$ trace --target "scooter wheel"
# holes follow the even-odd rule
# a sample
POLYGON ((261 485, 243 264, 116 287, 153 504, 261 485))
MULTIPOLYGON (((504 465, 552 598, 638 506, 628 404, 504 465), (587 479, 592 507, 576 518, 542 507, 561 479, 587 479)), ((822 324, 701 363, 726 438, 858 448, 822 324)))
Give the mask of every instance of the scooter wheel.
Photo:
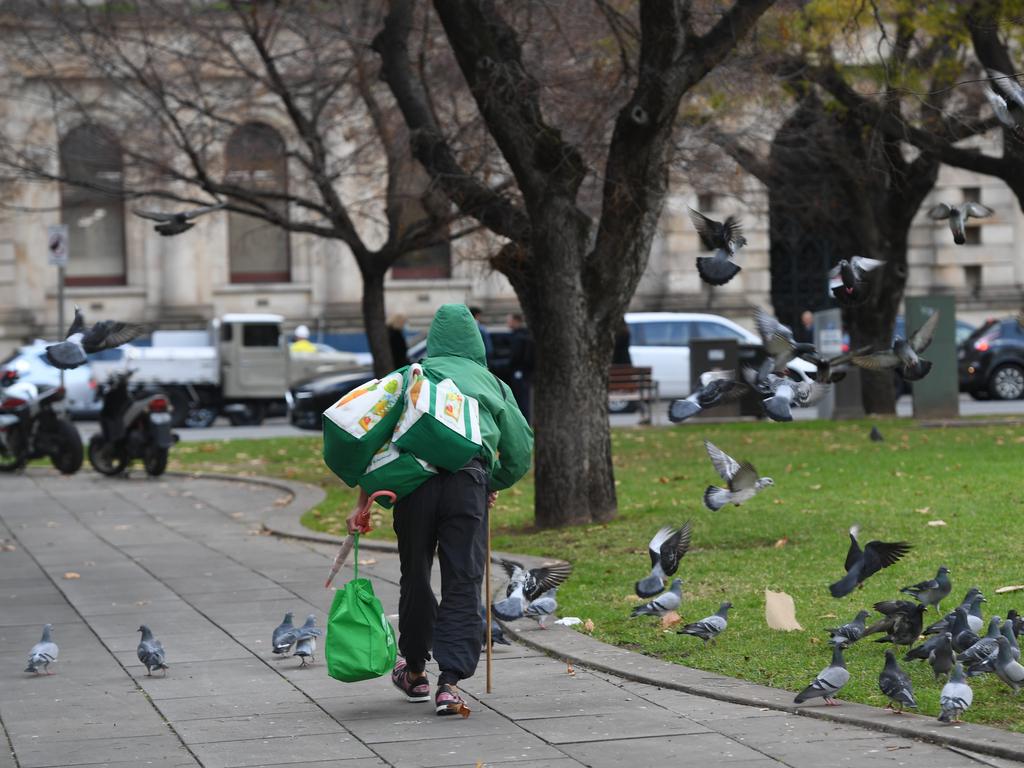
POLYGON ((90 440, 88 448, 88 454, 89 462, 96 471, 104 475, 113 476, 119 474, 124 471, 128 463, 127 457, 123 446, 110 446, 101 434, 94 434, 90 440))
POLYGON ((70 422, 60 418, 55 425, 56 449, 50 456, 51 462, 55 468, 63 474, 72 475, 79 470, 83 463, 83 448, 80 435, 76 427, 70 422))
POLYGON ((143 458, 143 462, 146 473, 151 476, 155 477, 164 473, 168 462, 168 449, 154 445, 150 445, 145 448, 143 458))

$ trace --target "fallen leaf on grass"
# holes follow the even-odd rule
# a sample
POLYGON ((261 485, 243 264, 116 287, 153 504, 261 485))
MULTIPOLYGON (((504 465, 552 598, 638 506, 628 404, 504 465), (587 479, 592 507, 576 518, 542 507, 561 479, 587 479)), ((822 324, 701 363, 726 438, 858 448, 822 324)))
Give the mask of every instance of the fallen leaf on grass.
POLYGON ((773 548, 780 549, 786 546, 789 542, 788 536, 784 536, 779 539, 774 543, 773 548))
POLYGON ((931 520, 927 522, 927 525, 931 527, 943 527, 947 525, 944 520, 935 519, 937 520, 931 520))
POLYGON ((822 484, 815 484, 810 486, 809 485, 810 490, 815 491, 821 490, 822 486, 822 484))
POLYGON ((916 509, 915 511, 921 514, 926 515, 930 514, 931 512, 930 507, 925 507, 916 509))
POLYGON ((65 580, 72 580, 81 578, 80 574, 76 572, 67 572, 62 575, 65 580))
POLYGON ((1000 594, 1017 591, 1024 591, 1024 585, 1011 585, 1009 586, 1005 586, 995 589, 996 594, 1000 594))
POLYGON ((661 625, 663 629, 667 629, 681 622, 682 620, 681 616, 676 611, 669 611, 661 617, 661 625))
POLYGON ((784 592, 776 592, 765 589, 765 615, 768 626, 772 629, 785 631, 804 630, 795 617, 795 606, 792 596, 784 592))
POLYGON ((589 618, 584 621, 583 628, 587 633, 591 633, 595 630, 595 625, 593 621, 589 618))
POLYGON ((629 594, 624 598, 626 602, 638 603, 647 602, 643 599, 634 594, 629 594))

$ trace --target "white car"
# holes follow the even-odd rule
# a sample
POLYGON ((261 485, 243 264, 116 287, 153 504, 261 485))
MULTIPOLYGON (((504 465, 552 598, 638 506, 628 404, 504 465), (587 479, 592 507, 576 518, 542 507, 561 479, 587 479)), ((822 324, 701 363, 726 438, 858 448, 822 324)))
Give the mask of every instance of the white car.
MULTIPOLYGON (((626 314, 625 319, 630 331, 630 357, 634 366, 651 368, 653 378, 659 385, 659 397, 666 399, 686 397, 693 391, 690 379, 690 341, 694 339, 734 339, 740 344, 762 345, 760 337, 729 319, 718 315, 697 313, 643 312, 626 314)), ((798 359, 791 362, 790 367, 812 374, 816 369, 814 365, 798 359)))
MULTIPOLYGON (((60 386, 60 370, 50 365, 45 355, 45 349, 49 344, 56 343, 37 339, 31 344, 20 347, 0 363, 0 370, 11 368, 18 361, 22 361, 27 367, 27 372, 20 377, 22 381, 31 383, 42 389, 60 386)), ((65 371, 65 404, 70 414, 76 417, 95 418, 102 407, 102 401, 96 397, 96 384, 89 363, 74 369, 65 371)))

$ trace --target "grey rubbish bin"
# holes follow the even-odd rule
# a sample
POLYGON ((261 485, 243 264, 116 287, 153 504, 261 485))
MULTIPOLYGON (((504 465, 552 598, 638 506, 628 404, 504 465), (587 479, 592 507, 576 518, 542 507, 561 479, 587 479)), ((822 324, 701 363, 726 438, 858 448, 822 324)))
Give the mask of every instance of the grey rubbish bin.
MULTIPOLYGON (((702 339, 692 339, 689 344, 690 360, 690 390, 696 390, 701 386, 700 377, 703 373, 713 371, 733 371, 737 370, 738 354, 738 342, 734 339, 702 339)), ((710 415, 717 417, 740 416, 740 404, 736 400, 716 407, 708 411, 701 411, 697 416, 710 415)))

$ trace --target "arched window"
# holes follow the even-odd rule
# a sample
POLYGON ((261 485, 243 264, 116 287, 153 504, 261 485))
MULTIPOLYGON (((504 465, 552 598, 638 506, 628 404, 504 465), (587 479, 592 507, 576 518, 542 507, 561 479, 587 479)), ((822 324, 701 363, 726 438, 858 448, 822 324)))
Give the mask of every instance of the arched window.
MULTIPOLYGON (((236 283, 271 282, 286 282, 290 280, 289 237, 285 230, 260 218, 229 211, 229 253, 230 281, 236 283)), ((252 190, 286 193, 288 188, 287 161, 284 142, 276 130, 264 123, 248 123, 236 129, 227 142, 226 153, 227 181, 252 190)), ((288 215, 288 204, 282 200, 273 202, 271 206, 284 218, 288 215)))
POLYGON ((61 175, 70 182, 61 184, 61 207, 62 221, 69 229, 69 259, 66 274, 67 285, 125 285, 125 220, 122 194, 124 169, 120 145, 110 132, 99 126, 86 124, 75 128, 62 137, 59 148, 61 175))

